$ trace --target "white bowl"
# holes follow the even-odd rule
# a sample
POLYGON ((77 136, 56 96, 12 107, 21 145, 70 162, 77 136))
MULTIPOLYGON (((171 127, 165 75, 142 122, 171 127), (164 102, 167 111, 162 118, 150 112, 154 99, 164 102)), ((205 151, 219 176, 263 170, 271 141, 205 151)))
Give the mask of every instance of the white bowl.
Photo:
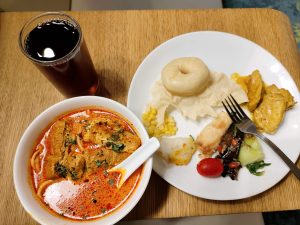
POLYGON ((29 163, 31 152, 38 137, 42 132, 54 119, 68 111, 88 106, 97 106, 107 108, 119 113, 132 122, 138 133, 143 143, 149 138, 147 133, 144 127, 137 117, 127 108, 121 104, 115 101, 101 97, 91 96, 84 96, 64 100, 52 106, 43 112, 37 117, 33 121, 25 131, 18 145, 14 161, 14 167, 13 172, 15 188, 20 201, 27 212, 38 222, 42 224, 48 224, 63 225, 67 224, 106 225, 114 224, 120 220, 131 211, 131 210, 137 203, 143 194, 149 181, 152 169, 152 158, 145 162, 143 172, 138 185, 130 197, 122 206, 111 213, 99 219, 86 221, 82 222, 73 220, 65 219, 54 215, 40 203, 30 185, 29 163))

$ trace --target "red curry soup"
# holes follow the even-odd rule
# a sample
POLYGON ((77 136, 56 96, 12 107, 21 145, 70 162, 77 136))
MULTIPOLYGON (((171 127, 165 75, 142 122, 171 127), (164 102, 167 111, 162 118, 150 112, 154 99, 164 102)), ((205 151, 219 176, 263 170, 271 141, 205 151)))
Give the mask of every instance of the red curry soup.
POLYGON ((135 171, 128 180, 124 183, 120 189, 117 189, 116 185, 120 176, 118 173, 108 173, 107 170, 120 163, 136 150, 141 144, 141 140, 135 131, 134 127, 125 119, 113 112, 102 108, 84 108, 64 115, 52 122, 39 138, 34 148, 30 163, 30 172, 34 190, 41 201, 46 207, 57 214, 69 219, 80 220, 86 220, 100 218, 121 206, 130 196, 137 185, 142 172, 142 167, 135 171))

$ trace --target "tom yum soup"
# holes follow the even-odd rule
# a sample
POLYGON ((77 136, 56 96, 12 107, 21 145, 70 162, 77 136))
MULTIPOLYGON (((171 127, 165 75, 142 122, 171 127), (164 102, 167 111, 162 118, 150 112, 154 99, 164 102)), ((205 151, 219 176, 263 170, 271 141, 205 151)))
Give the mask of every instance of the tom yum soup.
POLYGON ((138 183, 142 172, 142 166, 118 189, 116 185, 120 176, 118 173, 108 173, 107 170, 120 163, 136 150, 141 145, 141 141, 134 128, 129 122, 114 112, 99 108, 86 108, 80 110, 74 111, 62 116, 57 119, 41 134, 34 148, 30 163, 31 178, 34 190, 40 200, 47 208, 63 217, 76 220, 86 220, 99 218, 115 210, 123 204, 131 195, 138 183))

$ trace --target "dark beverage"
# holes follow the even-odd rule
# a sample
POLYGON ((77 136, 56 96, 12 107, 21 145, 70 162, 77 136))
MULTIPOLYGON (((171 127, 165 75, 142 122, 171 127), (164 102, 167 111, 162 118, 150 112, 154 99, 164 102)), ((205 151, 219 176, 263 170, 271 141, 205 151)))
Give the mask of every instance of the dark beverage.
POLYGON ((56 60, 62 58, 72 51, 75 47, 79 41, 79 31, 71 24, 66 21, 60 20, 52 20, 41 24, 34 28, 28 35, 25 41, 25 48, 29 55, 34 58, 38 60, 47 61, 51 61, 56 60))
POLYGON ((73 24, 67 20, 61 19, 53 19, 40 23, 25 36, 23 43, 23 51, 55 86, 58 90, 66 96, 71 97, 83 95, 92 95, 96 93, 98 86, 98 78, 86 45, 82 37, 81 31, 78 24, 73 24))

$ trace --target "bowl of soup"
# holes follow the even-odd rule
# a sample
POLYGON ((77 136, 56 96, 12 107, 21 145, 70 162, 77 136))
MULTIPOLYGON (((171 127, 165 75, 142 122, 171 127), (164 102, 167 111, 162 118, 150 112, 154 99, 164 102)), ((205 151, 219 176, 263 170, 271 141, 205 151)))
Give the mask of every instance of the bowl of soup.
POLYGON ((143 194, 149 181, 152 169, 152 158, 148 159, 144 164, 131 175, 121 188, 117 188, 117 184, 120 177, 118 173, 109 172, 109 169, 117 165, 128 157, 149 138, 147 133, 141 122, 129 109, 117 102, 106 98, 93 96, 84 96, 64 100, 52 106, 37 116, 25 131, 18 145, 15 157, 13 174, 16 192, 25 210, 38 222, 42 224, 88 224, 107 225, 116 223, 131 211, 143 194))

